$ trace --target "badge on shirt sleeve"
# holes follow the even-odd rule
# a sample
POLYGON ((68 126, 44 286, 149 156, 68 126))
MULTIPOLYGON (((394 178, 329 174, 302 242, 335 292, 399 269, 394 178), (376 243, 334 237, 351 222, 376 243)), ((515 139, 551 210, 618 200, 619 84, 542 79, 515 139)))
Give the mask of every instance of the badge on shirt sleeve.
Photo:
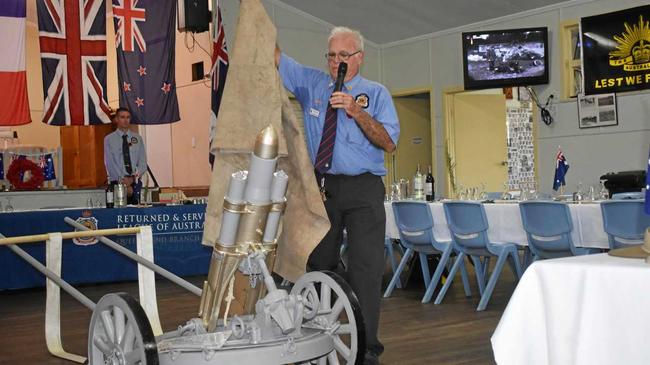
POLYGON ((131 140, 131 144, 134 145, 138 143, 138 139, 136 137, 132 137, 131 140))
POLYGON ((316 109, 312 108, 311 107, 309 113, 312 117, 313 116, 317 118, 319 117, 320 111, 316 109))
POLYGON ((355 97, 355 102, 360 106, 365 109, 369 106, 369 97, 367 94, 363 93, 358 95, 355 97))

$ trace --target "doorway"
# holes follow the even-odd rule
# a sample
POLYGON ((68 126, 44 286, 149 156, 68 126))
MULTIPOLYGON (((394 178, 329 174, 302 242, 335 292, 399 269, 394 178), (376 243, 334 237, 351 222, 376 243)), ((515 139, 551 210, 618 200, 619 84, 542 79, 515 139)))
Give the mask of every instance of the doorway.
POLYGON ((508 98, 502 89, 485 90, 468 92, 459 87, 443 91, 445 139, 445 156, 447 176, 446 197, 458 197, 458 192, 468 188, 478 188, 490 192, 518 189, 523 185, 534 183, 536 174, 533 111, 530 101, 521 101, 516 88, 514 93, 508 89, 508 98))
POLYGON ((431 95, 429 89, 393 94, 393 99, 400 123, 400 137, 395 151, 391 154, 386 154, 385 158, 387 171, 387 185, 402 178, 412 180, 419 163, 423 175, 427 173, 428 166, 432 166, 432 171, 435 176, 435 168, 432 144, 434 140, 431 124, 431 95))

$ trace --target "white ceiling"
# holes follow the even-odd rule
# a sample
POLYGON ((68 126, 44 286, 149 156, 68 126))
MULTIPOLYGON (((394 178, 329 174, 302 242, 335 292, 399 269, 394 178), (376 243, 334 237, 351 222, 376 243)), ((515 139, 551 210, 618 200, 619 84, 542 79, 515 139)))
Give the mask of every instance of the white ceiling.
MULTIPOLYGON (((272 2, 283 3, 334 25, 343 25, 360 30, 366 39, 380 45, 469 24, 568 1, 570 0, 410 0, 271 0, 272 2)), ((27 21, 37 23, 35 1, 31 0, 27 2, 27 21)))
POLYGON ((280 0, 282 2, 334 25, 343 25, 360 30, 365 38, 377 44, 384 44, 490 19, 563 2, 567 0, 410 0, 280 0))

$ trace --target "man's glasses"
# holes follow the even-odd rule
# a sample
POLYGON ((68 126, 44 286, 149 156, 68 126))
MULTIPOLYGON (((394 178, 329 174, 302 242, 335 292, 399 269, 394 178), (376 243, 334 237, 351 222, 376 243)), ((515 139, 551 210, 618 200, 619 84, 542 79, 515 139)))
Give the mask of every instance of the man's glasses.
POLYGON ((361 50, 360 50, 353 53, 349 53, 344 51, 338 53, 330 52, 326 53, 325 56, 328 61, 332 61, 336 60, 337 55, 340 60, 345 62, 346 61, 351 57, 361 52, 361 50))

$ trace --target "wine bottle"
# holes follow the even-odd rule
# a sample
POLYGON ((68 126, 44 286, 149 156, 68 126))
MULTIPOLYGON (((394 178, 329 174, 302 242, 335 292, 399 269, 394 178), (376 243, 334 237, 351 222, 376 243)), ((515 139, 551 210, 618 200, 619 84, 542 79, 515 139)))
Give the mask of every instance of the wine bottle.
POLYGON ((428 172, 426 176, 425 188, 426 200, 430 202, 434 201, 435 199, 434 184, 435 181, 432 174, 432 170, 431 165, 429 165, 428 170, 428 172))
POLYGON ((114 185, 111 181, 107 186, 105 190, 106 204, 106 208, 114 208, 114 185))
POLYGON ((420 166, 419 162, 417 165, 417 169, 415 175, 413 179, 413 199, 419 200, 423 200, 424 198, 424 177, 421 173, 420 166))

